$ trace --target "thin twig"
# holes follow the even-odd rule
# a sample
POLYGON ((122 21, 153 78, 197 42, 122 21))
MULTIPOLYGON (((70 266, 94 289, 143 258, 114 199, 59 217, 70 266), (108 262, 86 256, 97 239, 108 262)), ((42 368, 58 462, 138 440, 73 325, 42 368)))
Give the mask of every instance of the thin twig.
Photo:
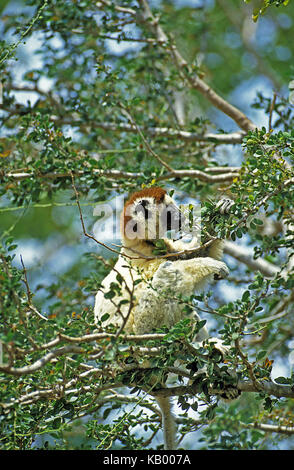
POLYGON ((168 171, 173 172, 174 170, 157 155, 152 149, 142 132, 140 128, 135 121, 130 112, 120 101, 119 105, 124 112, 127 116, 133 125, 137 130, 147 150, 161 165, 165 167, 168 171))
POLYGON ((33 304, 32 301, 32 294, 29 285, 27 275, 27 271, 23 261, 22 255, 20 255, 21 262, 23 269, 24 274, 24 278, 23 281, 26 287, 28 303, 28 306, 29 310, 30 310, 42 319, 46 321, 48 321, 48 318, 42 315, 36 308, 33 304))
POLYGON ((275 105, 277 94, 275 91, 273 94, 273 99, 272 99, 269 111, 269 127, 268 129, 270 133, 272 130, 272 117, 275 105))
POLYGON ((11 45, 4 54, 0 61, 0 65, 8 58, 11 52, 17 48, 27 34, 30 32, 34 25, 39 19, 40 18, 43 11, 46 7, 48 4, 48 0, 45 0, 43 4, 39 9, 37 13, 31 20, 29 24, 26 29, 22 32, 19 40, 11 45))
POLYGON ((76 202, 78 207, 81 223, 84 235, 88 238, 94 241, 98 244, 109 250, 114 253, 119 255, 121 253, 120 252, 110 247, 102 242, 97 240, 94 236, 90 235, 86 230, 84 222, 81 208, 79 200, 79 195, 74 182, 74 177, 72 172, 71 171, 72 185, 73 189, 75 193, 76 198, 76 202))

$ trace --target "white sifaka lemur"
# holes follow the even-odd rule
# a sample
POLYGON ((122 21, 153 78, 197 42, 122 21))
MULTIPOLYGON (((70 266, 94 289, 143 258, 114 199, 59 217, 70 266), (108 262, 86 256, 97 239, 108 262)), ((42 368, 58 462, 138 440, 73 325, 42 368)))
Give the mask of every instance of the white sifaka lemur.
MULTIPOLYGON (((167 258, 154 256, 155 243, 160 239, 164 242, 167 253, 177 253, 192 246, 179 240, 174 241, 166 237, 166 231, 180 230, 183 222, 182 213, 165 190, 159 187, 150 187, 132 194, 125 204, 121 219, 122 248, 121 253, 113 269, 103 281, 101 287, 96 295, 94 312, 96 323, 106 314, 110 315, 103 325, 112 324, 123 328, 124 332, 140 335, 149 333, 153 330, 162 326, 171 327, 186 316, 184 305, 179 300, 179 296, 191 296, 196 291, 200 291, 209 280, 225 278, 229 272, 225 263, 220 260, 223 253, 223 241, 219 239, 214 240, 205 252, 205 256, 188 259, 176 259, 171 261, 167 258), (108 298, 103 295, 111 289, 112 283, 117 283, 118 272, 124 281, 116 297, 108 298), (130 294, 132 290, 134 295, 130 309, 130 294)), ((176 449, 176 428, 169 398, 156 397, 161 410, 165 449, 176 449)), ((218 338, 210 338, 207 330, 204 326, 194 338, 194 342, 201 342, 209 338, 215 348, 225 355, 227 349, 218 338)), ((195 310, 192 315, 196 320, 200 319, 195 310)))

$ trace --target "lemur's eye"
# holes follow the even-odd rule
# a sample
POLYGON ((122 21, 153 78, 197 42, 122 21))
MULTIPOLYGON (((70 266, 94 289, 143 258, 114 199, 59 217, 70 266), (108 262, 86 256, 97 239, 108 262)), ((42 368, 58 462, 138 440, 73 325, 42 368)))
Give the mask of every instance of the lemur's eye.
POLYGON ((146 220, 150 217, 150 214, 147 208, 146 207, 149 203, 149 201, 145 200, 143 200, 139 202, 135 209, 135 213, 137 214, 141 212, 146 220))

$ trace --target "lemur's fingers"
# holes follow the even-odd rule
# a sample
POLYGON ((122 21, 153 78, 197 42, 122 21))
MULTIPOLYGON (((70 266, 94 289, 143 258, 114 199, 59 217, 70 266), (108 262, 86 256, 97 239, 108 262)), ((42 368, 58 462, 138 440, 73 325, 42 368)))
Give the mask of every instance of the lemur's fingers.
POLYGON ((229 275, 229 271, 228 268, 225 263, 221 262, 218 262, 217 269, 217 270, 214 275, 214 279, 217 280, 223 279, 227 277, 229 275))
POLYGON ((230 209, 234 203, 234 201, 227 197, 223 197, 216 205, 217 210, 218 209, 221 214, 225 214, 229 213, 230 209))

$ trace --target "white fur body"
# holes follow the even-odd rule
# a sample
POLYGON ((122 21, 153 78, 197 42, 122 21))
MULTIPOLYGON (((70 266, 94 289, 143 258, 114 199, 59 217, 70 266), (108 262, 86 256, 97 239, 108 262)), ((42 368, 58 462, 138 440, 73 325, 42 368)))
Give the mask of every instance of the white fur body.
MULTIPOLYGON (((206 283, 212 279, 214 274, 220 277, 226 277, 228 270, 224 262, 208 257, 185 260, 168 261, 168 258, 156 258, 152 260, 136 259, 130 260, 121 255, 113 269, 104 280, 101 287, 96 296, 94 313, 97 322, 105 314, 109 315, 108 319, 103 323, 104 327, 110 324, 120 327, 125 318, 129 315, 124 328, 125 332, 137 334, 146 334, 157 328, 164 326, 171 327, 185 316, 184 306, 179 300, 179 296, 190 296, 194 293, 203 289, 206 283), (110 299, 105 298, 104 294, 109 292, 112 283, 117 283, 117 273, 122 276, 121 293, 110 299), (133 307, 129 313, 129 302, 119 305, 121 300, 131 300, 130 291, 133 291, 133 307)), ((146 256, 151 256, 152 248, 148 246, 137 246, 135 251, 139 251, 146 256)), ((135 253, 128 250, 124 250, 128 255, 136 257, 135 253)), ((219 239, 217 250, 222 250, 222 243, 219 239)), ((196 311, 194 316, 198 318, 196 311)))

